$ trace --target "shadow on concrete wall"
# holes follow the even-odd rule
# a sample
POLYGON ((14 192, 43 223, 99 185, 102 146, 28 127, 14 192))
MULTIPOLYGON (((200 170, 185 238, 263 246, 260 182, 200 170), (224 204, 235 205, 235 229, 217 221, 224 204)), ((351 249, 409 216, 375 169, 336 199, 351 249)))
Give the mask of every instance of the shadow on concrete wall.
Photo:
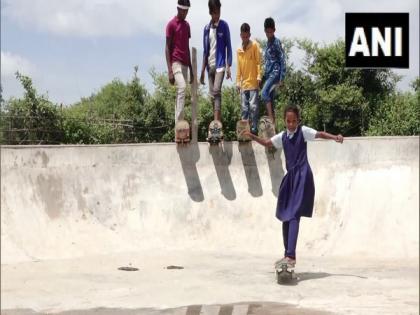
MULTIPOLYGON (((200 158, 199 143, 192 143, 184 146, 177 146, 177 150, 181 163, 184 176, 188 189, 188 193, 192 200, 196 202, 200 202, 204 201, 204 195, 196 165, 200 158)), ((236 200, 236 192, 229 169, 231 163, 233 146, 232 142, 225 142, 219 145, 213 145, 209 146, 209 152, 212 158, 222 195, 228 200, 236 200)), ((254 197, 259 197, 263 195, 263 190, 255 155, 251 142, 238 144, 239 153, 240 152, 248 187, 248 192, 254 197)), ((281 181, 284 175, 281 156, 281 151, 271 152, 266 149, 266 154, 269 170, 273 195, 277 198, 281 181)))
POLYGON ((231 200, 236 200, 236 193, 230 173, 229 168, 228 168, 232 158, 232 142, 225 142, 222 144, 217 146, 212 144, 209 148, 209 151, 212 157, 218 179, 219 183, 221 187, 221 192, 226 199, 231 200))
POLYGON ((240 152, 245 173, 248 186, 248 192, 254 197, 258 197, 263 195, 263 191, 261 181, 258 170, 258 167, 256 161, 255 156, 251 142, 247 142, 243 143, 239 143, 238 146, 239 152, 240 152))
POLYGON ((272 192, 275 197, 278 197, 279 189, 282 180, 284 176, 284 172, 283 170, 281 156, 281 150, 277 150, 274 152, 270 152, 266 147, 265 151, 267 158, 270 175, 271 179, 272 187, 272 192))
POLYGON ((204 201, 204 196, 203 191, 197 169, 196 164, 199 160, 200 156, 199 148, 197 143, 192 143, 185 146, 177 146, 177 150, 181 163, 184 176, 188 189, 188 193, 192 200, 196 202, 200 202, 204 201))

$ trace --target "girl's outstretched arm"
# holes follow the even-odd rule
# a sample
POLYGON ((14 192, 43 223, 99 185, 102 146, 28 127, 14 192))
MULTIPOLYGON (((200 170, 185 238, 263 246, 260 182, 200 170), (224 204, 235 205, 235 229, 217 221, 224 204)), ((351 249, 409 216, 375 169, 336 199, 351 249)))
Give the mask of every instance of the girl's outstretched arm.
POLYGON ((249 131, 246 130, 242 132, 242 135, 247 136, 248 136, 253 140, 262 145, 269 148, 273 147, 273 144, 270 139, 264 139, 257 136, 253 134, 249 131))
POLYGON ((343 137, 341 134, 337 135, 334 135, 326 132, 318 131, 316 134, 315 138, 319 138, 329 140, 333 140, 339 143, 343 143, 344 138, 343 137))

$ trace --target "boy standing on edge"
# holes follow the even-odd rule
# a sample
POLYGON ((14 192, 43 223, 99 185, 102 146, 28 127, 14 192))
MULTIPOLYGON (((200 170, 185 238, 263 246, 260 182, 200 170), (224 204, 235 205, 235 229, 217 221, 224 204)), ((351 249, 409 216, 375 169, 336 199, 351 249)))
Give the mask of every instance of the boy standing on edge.
POLYGON ((203 37, 203 48, 204 48, 202 69, 201 74, 200 81, 204 86, 205 82, 204 80, 205 68, 208 72, 209 90, 213 106, 214 120, 221 121, 221 90, 225 72, 227 80, 231 78, 232 52, 229 26, 225 21, 220 19, 220 11, 221 5, 220 0, 209 0, 208 4, 211 20, 209 24, 205 26, 203 37))
POLYGON ((261 80, 261 67, 260 63, 261 57, 260 49, 258 43, 250 40, 250 26, 246 23, 242 23, 240 30, 240 34, 242 41, 242 47, 238 48, 237 53, 237 72, 236 81, 237 89, 241 94, 241 107, 242 105, 241 119, 248 120, 251 118, 251 131, 253 134, 257 134, 258 118, 258 114, 259 110, 258 105, 258 91, 261 80))
POLYGON ((175 111, 175 122, 183 120, 184 116, 185 95, 186 85, 188 74, 188 67, 190 70, 190 85, 194 81, 190 55, 189 40, 191 36, 190 27, 187 21, 185 20, 190 6, 190 0, 178 0, 177 8, 178 12, 177 16, 170 20, 166 28, 166 45, 165 52, 168 71, 168 76, 170 84, 176 84, 177 90, 177 95, 175 111))
POLYGON ((277 85, 282 86, 285 75, 286 68, 285 61, 285 56, 280 39, 276 38, 274 34, 276 29, 274 20, 270 17, 264 21, 264 27, 267 39, 267 45, 264 52, 265 69, 263 78, 265 83, 262 89, 262 100, 266 103, 267 113, 275 127, 274 99, 275 95, 275 89, 277 85))

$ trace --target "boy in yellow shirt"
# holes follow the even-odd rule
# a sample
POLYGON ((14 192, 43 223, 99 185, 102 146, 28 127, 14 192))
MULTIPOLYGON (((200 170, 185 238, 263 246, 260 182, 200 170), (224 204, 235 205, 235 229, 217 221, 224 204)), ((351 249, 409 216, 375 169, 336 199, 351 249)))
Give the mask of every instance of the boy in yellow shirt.
POLYGON ((251 132, 256 135, 258 131, 258 115, 259 111, 258 102, 258 91, 261 80, 261 63, 260 65, 261 55, 260 48, 257 42, 250 40, 250 26, 246 23, 242 23, 240 30, 240 34, 242 41, 242 47, 238 48, 237 53, 237 74, 236 79, 237 91, 241 93, 241 105, 242 109, 241 116, 242 120, 251 120, 251 132))

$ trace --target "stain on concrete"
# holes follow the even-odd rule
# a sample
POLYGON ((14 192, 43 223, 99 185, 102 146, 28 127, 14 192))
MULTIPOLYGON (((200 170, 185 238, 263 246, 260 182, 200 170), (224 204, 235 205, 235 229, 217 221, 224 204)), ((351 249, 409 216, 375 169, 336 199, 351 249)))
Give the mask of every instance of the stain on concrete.
POLYGON ((131 201, 134 198, 130 198, 134 196, 138 193, 138 186, 142 184, 141 183, 140 178, 135 175, 131 174, 129 174, 126 178, 126 179, 122 188, 123 200, 122 208, 132 210, 132 206, 131 201))
MULTIPOLYGON (((82 186, 77 182, 74 190, 77 203, 77 209, 84 214, 87 207, 87 203, 84 195, 85 193, 86 192, 82 191, 82 186)), ((87 189, 86 187, 85 189, 87 189)))
POLYGON ((39 190, 39 198, 44 204, 44 209, 50 219, 57 219, 60 215, 61 212, 64 207, 63 188, 62 176, 55 176, 51 175, 45 176, 42 174, 37 176, 37 186, 39 190))
POLYGON ((34 160, 34 164, 37 164, 37 160, 39 160, 40 159, 42 167, 45 168, 47 167, 49 162, 49 158, 45 152, 43 151, 37 151, 35 154, 35 156, 36 160, 34 160))

